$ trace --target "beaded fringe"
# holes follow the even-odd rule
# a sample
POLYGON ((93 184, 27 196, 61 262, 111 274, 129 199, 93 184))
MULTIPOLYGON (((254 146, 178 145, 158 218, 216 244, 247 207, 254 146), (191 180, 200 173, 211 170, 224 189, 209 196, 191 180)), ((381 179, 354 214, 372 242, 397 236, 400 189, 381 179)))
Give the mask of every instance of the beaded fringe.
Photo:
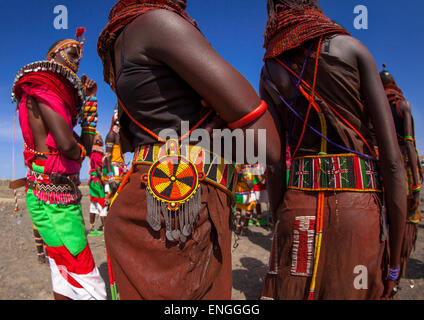
POLYGON ((199 188, 189 201, 180 205, 178 210, 169 210, 167 203, 161 201, 156 199, 148 192, 146 193, 147 207, 147 221, 150 227, 155 231, 159 231, 162 227, 160 214, 162 214, 165 222, 166 234, 166 238, 170 241, 177 241, 186 242, 188 237, 191 235, 195 224, 199 218, 201 207, 201 189, 199 188))
POLYGON ((80 192, 74 193, 64 193, 48 192, 44 191, 34 190, 34 194, 36 198, 48 204, 69 205, 78 203, 80 199, 80 192))

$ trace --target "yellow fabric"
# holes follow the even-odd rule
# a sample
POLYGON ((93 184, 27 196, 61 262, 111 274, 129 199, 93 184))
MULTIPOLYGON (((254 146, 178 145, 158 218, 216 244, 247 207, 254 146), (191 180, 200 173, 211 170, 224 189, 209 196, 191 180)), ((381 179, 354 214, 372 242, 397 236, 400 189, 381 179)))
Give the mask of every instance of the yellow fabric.
POLYGON ((112 162, 116 162, 125 163, 125 160, 123 155, 122 155, 120 146, 118 144, 114 144, 113 147, 111 156, 111 160, 112 162))
POLYGON ((248 204, 236 204, 236 209, 240 210, 251 211, 255 210, 256 206, 256 202, 251 202, 248 204))

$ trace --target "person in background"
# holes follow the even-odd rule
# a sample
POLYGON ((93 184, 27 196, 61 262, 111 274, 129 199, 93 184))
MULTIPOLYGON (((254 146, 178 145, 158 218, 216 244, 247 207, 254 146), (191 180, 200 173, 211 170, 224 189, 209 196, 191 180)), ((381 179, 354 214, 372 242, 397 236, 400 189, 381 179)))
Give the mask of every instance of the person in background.
POLYGON ((246 234, 250 221, 253 216, 253 213, 256 207, 256 195, 253 189, 254 183, 254 176, 248 165, 239 165, 235 168, 237 169, 238 176, 235 194, 235 234, 246 234))
POLYGON ((93 146, 92 151, 90 158, 90 162, 89 181, 88 181, 90 193, 90 220, 89 235, 98 235, 102 234, 106 212, 107 211, 105 203, 105 191, 104 184, 102 180, 103 173, 103 165, 102 167, 104 153, 103 148, 103 140, 100 134, 96 133, 93 146), (101 225, 98 230, 95 230, 95 226, 96 216, 100 216, 99 217, 101 221, 101 225))
POLYGON ((13 84, 12 99, 18 101, 19 120, 24 142, 24 154, 25 164, 29 168, 26 181, 26 203, 32 222, 45 242, 52 276, 52 287, 55 299, 64 300, 106 300, 105 284, 95 264, 87 239, 81 205, 81 193, 78 187, 80 183, 79 176, 81 165, 87 155, 90 155, 97 121, 96 82, 83 75, 81 79, 76 75, 83 52, 83 46, 85 39, 81 41, 85 28, 79 28, 76 35, 77 39, 69 39, 58 41, 51 46, 44 61, 38 61, 24 66, 18 73, 13 84), (80 137, 72 130, 81 118, 82 132, 80 137))
POLYGON ((272 243, 269 266, 262 293, 262 299, 357 300, 390 298, 400 274, 401 251, 406 219, 406 199, 404 165, 397 142, 396 133, 389 105, 379 75, 379 71, 371 54, 361 42, 354 38, 342 27, 325 16, 317 0, 267 0, 268 21, 266 25, 264 66, 261 73, 260 94, 267 102, 280 134, 281 150, 286 150, 286 136, 291 154, 290 178, 287 186, 284 152, 279 165, 268 166, 267 183, 275 224, 274 238, 272 243), (367 272, 367 284, 366 289, 358 283, 358 266, 367 272))
POLYGON ((392 74, 385 69, 380 72, 380 76, 391 108, 391 112, 394 120, 399 146, 403 157, 407 184, 407 218, 401 254, 401 267, 400 276, 405 277, 407 263, 417 240, 418 225, 421 220, 420 194, 422 179, 422 168, 420 163, 415 141, 415 137, 414 120, 412 115, 411 104, 404 96, 402 91, 398 86, 392 74))

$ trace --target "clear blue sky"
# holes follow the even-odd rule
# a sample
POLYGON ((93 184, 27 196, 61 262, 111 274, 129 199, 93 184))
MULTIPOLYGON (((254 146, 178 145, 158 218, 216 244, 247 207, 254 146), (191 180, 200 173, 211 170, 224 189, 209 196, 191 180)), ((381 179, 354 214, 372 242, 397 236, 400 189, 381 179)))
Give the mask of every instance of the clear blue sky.
MULTIPOLYGON (((0 1, 1 48, 0 53, 0 178, 10 178, 12 173, 12 135, 14 107, 10 100, 10 92, 12 83, 17 71, 24 65, 31 62, 44 59, 47 50, 54 41, 74 36, 77 27, 84 26, 87 30, 84 57, 81 64, 80 75, 85 73, 99 83, 98 95, 100 115, 98 129, 104 138, 108 130, 115 103, 115 97, 107 85, 103 82, 101 62, 97 55, 96 48, 97 38, 106 23, 109 11, 116 0, 23 0, 21 1, 0 1), (64 5, 68 8, 69 20, 68 30, 56 30, 53 25, 55 15, 52 10, 58 5, 64 5)), ((417 143, 420 153, 424 153, 424 127, 420 126, 423 121, 424 92, 420 75, 424 75, 424 67, 421 58, 424 52, 423 32, 424 24, 422 17, 424 2, 418 0, 407 1, 401 5, 396 0, 320 0, 326 15, 341 24, 366 45, 373 55, 379 67, 385 62, 412 105, 416 126, 417 143), (355 30, 353 23, 355 16, 353 8, 358 5, 366 5, 369 11, 369 23, 368 30, 355 30)), ((188 0, 188 12, 199 24, 202 31, 218 52, 235 67, 258 89, 259 73, 262 65, 263 47, 263 35, 266 18, 266 0, 188 0)), ((16 178, 24 177, 26 170, 23 165, 21 132, 18 126, 16 148, 16 178)), ((86 161, 81 173, 82 179, 87 177, 88 169, 86 161)))

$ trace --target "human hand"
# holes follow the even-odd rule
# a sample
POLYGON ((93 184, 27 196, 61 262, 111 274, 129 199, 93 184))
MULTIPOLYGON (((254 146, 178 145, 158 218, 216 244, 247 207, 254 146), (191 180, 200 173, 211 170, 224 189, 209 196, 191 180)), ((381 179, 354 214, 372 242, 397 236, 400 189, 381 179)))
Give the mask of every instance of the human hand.
POLYGON ((85 92, 87 97, 92 97, 96 96, 97 92, 97 84, 94 80, 90 79, 84 74, 81 78, 81 81, 84 87, 85 92))

